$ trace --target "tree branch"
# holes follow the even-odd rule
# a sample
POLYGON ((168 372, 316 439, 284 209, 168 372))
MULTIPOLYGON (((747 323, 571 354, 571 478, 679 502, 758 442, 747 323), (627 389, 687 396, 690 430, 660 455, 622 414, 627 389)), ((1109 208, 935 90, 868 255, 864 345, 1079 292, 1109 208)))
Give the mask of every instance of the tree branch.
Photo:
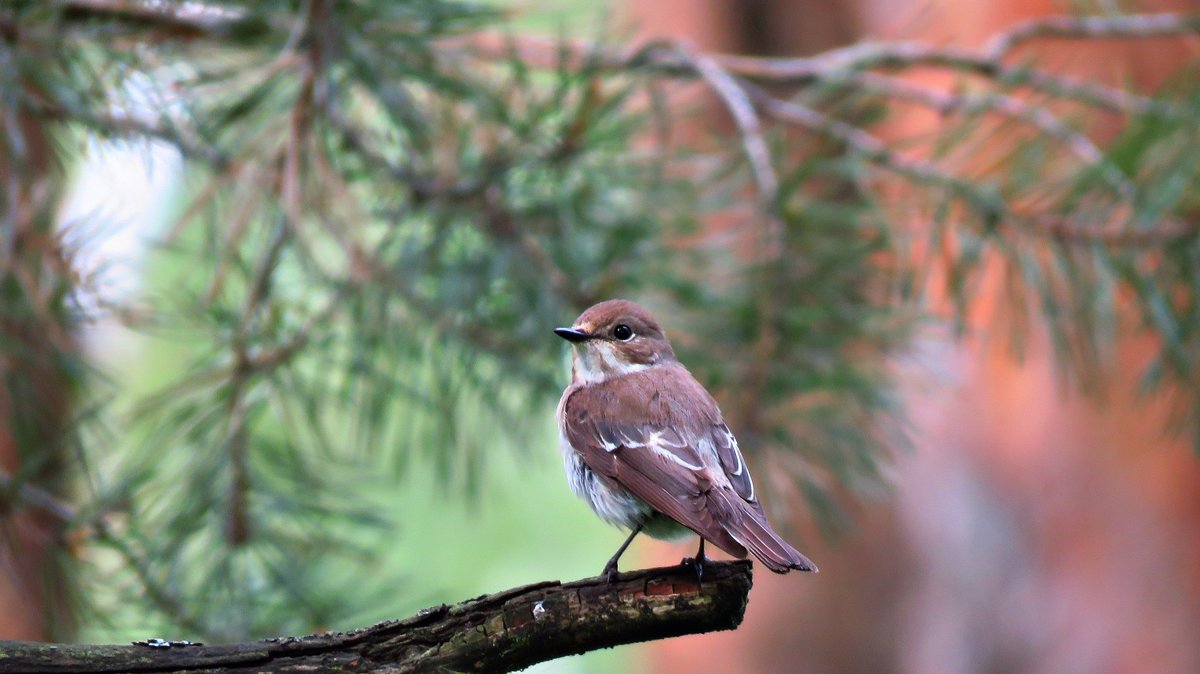
POLYGON ((219 5, 200 3, 173 4, 135 0, 65 0, 58 5, 62 11, 61 19, 70 25, 93 21, 109 21, 123 25, 132 30, 148 29, 158 39, 224 39, 237 38, 248 41, 261 38, 270 28, 262 17, 252 14, 238 12, 219 5))
POLYGON ((772 166, 770 151, 763 137, 760 121, 755 107, 737 81, 713 59, 692 49, 680 47, 679 52, 695 70, 710 86, 724 102, 739 130, 742 140, 743 148, 764 206, 771 207, 775 204, 778 190, 778 179, 772 166))
POLYGON ((1151 38, 1193 35, 1200 30, 1200 15, 1182 15, 1171 13, 1139 14, 1115 16, 1051 16, 1034 18, 1018 24, 992 38, 984 50, 987 57, 996 60, 1006 56, 1023 43, 1037 39, 1070 39, 1151 38))
MULTIPOLYGON (((87 529, 96 540, 111 547, 124 561, 134 573, 150 601, 161 611, 172 618, 176 623, 199 633, 205 633, 205 628, 186 608, 182 599, 174 593, 170 587, 159 583, 155 578, 147 563, 126 540, 112 532, 105 520, 106 507, 89 513, 87 518, 81 517, 76 507, 39 487, 4 473, 0 471, 0 515, 23 504, 41 510, 55 519, 64 529, 76 527, 87 529)), ((0 663, 7 652, 7 642, 0 641, 0 663)))
MULTIPOLYGON (((1024 86, 1052 97, 1069 99, 1105 111, 1124 114, 1153 112, 1161 114, 1176 113, 1168 104, 1119 88, 1088 82, 1033 67, 1004 62, 1016 47, 1041 38, 1085 40, 1115 38, 1144 39, 1192 35, 1200 31, 1200 14, 1163 14, 1126 14, 1112 17, 1044 17, 1024 23, 994 35, 983 49, 951 47, 916 41, 865 41, 806 57, 768 58, 728 54, 709 54, 705 56, 733 76, 776 85, 801 86, 834 78, 844 78, 847 71, 898 70, 920 67, 950 70, 981 77, 1008 86, 1024 86)), ((670 41, 654 41, 636 50, 612 50, 578 40, 570 44, 570 54, 579 60, 590 59, 611 70, 646 69, 677 77, 697 77, 697 66, 670 41)), ((510 38, 483 33, 447 41, 463 43, 486 58, 501 58, 515 54, 524 61, 553 67, 561 61, 563 46, 560 41, 528 37, 510 38)))
POLYGON ((509 672, 554 658, 620 645, 675 636, 736 628, 742 619, 752 581, 750 561, 712 562, 705 568, 703 584, 697 584, 692 566, 665 567, 624 574, 610 585, 601 576, 564 584, 552 580, 476 598, 456 605, 431 608, 405 620, 384 622, 361 630, 233 644, 160 646, 138 645, 74 645, 0 641, 0 674, 15 672, 30 674, 57 672, 157 672, 218 670, 225 672, 325 671, 338 667, 363 672, 509 672))

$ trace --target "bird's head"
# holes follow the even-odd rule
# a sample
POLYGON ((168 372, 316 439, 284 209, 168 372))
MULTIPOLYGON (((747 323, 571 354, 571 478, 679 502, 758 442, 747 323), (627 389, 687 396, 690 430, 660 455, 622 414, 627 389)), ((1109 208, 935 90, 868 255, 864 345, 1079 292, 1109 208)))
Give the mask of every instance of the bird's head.
POLYGON ((609 300, 597 304, 584 311, 571 327, 556 328, 554 333, 574 344, 573 375, 577 383, 595 383, 648 368, 660 363, 675 360, 675 355, 661 328, 649 312, 635 303, 624 300, 609 300))

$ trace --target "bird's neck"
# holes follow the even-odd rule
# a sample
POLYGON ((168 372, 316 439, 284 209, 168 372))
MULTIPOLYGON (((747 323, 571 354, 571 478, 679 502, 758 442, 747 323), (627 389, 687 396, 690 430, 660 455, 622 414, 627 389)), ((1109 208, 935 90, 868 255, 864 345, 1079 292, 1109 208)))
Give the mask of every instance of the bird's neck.
POLYGON ((572 374, 574 385, 592 385, 601 383, 630 374, 647 370, 660 365, 665 361, 657 357, 650 363, 632 362, 622 358, 615 348, 607 344, 598 344, 591 348, 583 348, 574 350, 572 374))

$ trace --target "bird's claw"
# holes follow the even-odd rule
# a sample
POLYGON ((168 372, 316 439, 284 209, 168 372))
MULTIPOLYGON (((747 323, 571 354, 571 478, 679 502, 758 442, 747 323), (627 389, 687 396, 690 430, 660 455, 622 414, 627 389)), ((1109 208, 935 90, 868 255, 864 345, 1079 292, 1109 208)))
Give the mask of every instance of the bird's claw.
POLYGON ((704 555, 696 557, 686 557, 681 560, 680 566, 691 566, 696 575, 697 584, 702 584, 702 579, 704 568, 711 560, 704 555))
POLYGON ((619 572, 615 563, 606 565, 601 574, 605 579, 606 583, 610 584, 619 579, 619 572))

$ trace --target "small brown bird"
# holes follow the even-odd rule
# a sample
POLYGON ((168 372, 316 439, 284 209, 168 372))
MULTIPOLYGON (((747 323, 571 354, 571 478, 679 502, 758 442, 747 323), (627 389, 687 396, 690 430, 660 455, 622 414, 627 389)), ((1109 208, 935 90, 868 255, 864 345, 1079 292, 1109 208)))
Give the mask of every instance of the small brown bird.
POLYGON ((735 557, 744 558, 748 550, 773 572, 817 571, 813 563, 778 536, 767 521, 740 450, 714 399, 678 360, 658 323, 644 308, 626 300, 608 300, 583 311, 572 327, 555 329, 556 334, 573 343, 572 383, 566 388, 556 411, 569 486, 605 521, 632 531, 602 571, 611 580, 617 572, 617 560, 640 531, 657 538, 677 538, 693 531, 701 537, 695 563, 698 574, 703 572, 705 539, 735 557))

